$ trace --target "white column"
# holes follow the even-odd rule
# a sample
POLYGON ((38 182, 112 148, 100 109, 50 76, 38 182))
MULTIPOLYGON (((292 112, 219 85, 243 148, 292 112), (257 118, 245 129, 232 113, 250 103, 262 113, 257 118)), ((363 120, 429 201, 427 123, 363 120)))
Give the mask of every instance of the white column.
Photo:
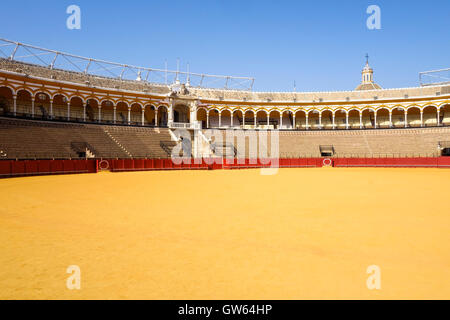
POLYGON ((258 114, 254 113, 254 126, 256 129, 257 121, 257 115, 258 114))
POLYGON ((168 126, 170 127, 172 125, 173 121, 173 100, 171 100, 169 105, 168 112, 168 126))
POLYGON ((115 125, 116 121, 116 108, 117 108, 115 104, 113 107, 113 122, 115 125))
POLYGON ((233 115, 233 113, 235 112, 231 111, 230 126, 233 127, 234 126, 233 115))
POLYGON ((333 113, 332 116, 332 128, 335 129, 335 113, 333 113))
POLYGON ((280 117, 279 128, 282 127, 283 123, 282 125, 282 118, 283 114, 281 113, 280 112, 280 117))
POLYGON ((243 113, 243 118, 242 125, 244 128, 245 124, 245 113, 243 113))
POLYGON ((362 112, 359 113, 360 121, 360 129, 364 128, 363 127, 362 116, 362 112))
POLYGON ((155 112, 155 118, 154 116, 155 122, 155 126, 158 126, 158 109, 156 109, 155 112))
POLYGON ((128 109, 127 123, 130 124, 131 120, 131 106, 129 106, 128 109))
POLYGON ((293 128, 295 131, 296 127, 296 117, 294 112, 293 114, 293 128))
POLYGON ((440 109, 437 109, 437 126, 440 126, 440 109))
POLYGON ((308 122, 309 118, 308 114, 306 114, 306 115, 306 130, 309 130, 309 120, 308 122))
POLYGON ((67 103, 67 120, 70 120, 70 99, 67 103))
POLYGON ((390 110, 389 113, 389 125, 391 129, 393 127, 392 116, 392 110, 390 110))
POLYGON ((322 116, 320 112, 319 115, 319 129, 322 129, 322 116))
POLYGON ((83 120, 85 123, 86 119, 86 107, 87 101, 84 105, 83 103, 83 120))
POLYGON ((32 101, 31 108, 31 114, 32 118, 34 118, 35 112, 35 99, 33 96, 31 100, 32 101))
POLYGON ((209 128, 209 110, 207 113, 206 128, 209 128))
POLYGON ((98 108, 98 121, 100 124, 101 120, 101 105, 99 105, 98 108))
POLYGON ((219 129, 222 125, 221 124, 221 112, 219 112, 219 129))
POLYGON ((145 114, 144 116, 145 110, 144 106, 141 110, 142 114, 141 115, 141 125, 144 126, 145 114))
POLYGON ((404 122, 404 127, 406 128, 408 127, 408 123, 407 110, 404 110, 404 120, 405 124, 404 122))
POLYGON ((13 95, 13 115, 16 116, 17 110, 17 95, 13 95))
POLYGON ((421 127, 425 126, 424 125, 423 120, 423 110, 420 110, 420 115, 421 127))
POLYGON ((270 123, 270 114, 267 114, 267 125, 271 124, 270 123))
POLYGON ((374 115, 374 128, 377 128, 377 113, 375 110, 374 115))
POLYGON ((50 118, 53 118, 53 99, 50 99, 50 118))
POLYGON ((346 115, 346 129, 349 129, 349 112, 347 112, 346 115))

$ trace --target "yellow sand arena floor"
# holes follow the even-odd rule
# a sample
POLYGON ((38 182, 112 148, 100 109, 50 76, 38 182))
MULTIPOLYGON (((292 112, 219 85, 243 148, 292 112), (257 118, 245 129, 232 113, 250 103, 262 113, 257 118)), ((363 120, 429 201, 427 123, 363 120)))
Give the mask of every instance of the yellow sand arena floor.
POLYGON ((0 299, 88 299, 114 298, 177 299, 311 299, 450 298, 450 211, 449 207, 450 169, 324 169, 282 169, 274 176, 260 176, 260 170, 142 172, 33 177, 0 180, 0 299), (81 270, 81 290, 66 289, 67 269, 68 265, 78 265, 81 270), (369 290, 366 285, 368 265, 378 265, 381 270, 381 290, 369 290))

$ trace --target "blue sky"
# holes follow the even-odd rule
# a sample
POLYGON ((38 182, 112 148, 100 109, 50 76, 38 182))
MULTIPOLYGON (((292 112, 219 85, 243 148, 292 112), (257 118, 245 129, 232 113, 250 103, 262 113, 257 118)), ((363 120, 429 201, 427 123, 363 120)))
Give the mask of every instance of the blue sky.
POLYGON ((279 1, 158 1, 87 1, 83 0, 63 1, 15 1, 3 2, 0 16, 0 37, 85 56, 135 65, 163 68, 166 59, 170 69, 175 69, 177 58, 181 60, 181 69, 185 69, 188 61, 193 72, 256 77, 254 90, 275 91, 291 91, 296 80, 297 91, 318 91, 351 90, 359 84, 361 70, 365 61, 364 55, 369 52, 371 65, 375 72, 375 79, 383 88, 418 86, 418 71, 450 67, 450 0, 412 1, 403 0, 279 1), (72 4, 80 5, 82 16, 81 30, 70 30, 66 28, 66 8, 72 4), (367 30, 367 7, 373 4, 381 8, 381 30, 367 30))

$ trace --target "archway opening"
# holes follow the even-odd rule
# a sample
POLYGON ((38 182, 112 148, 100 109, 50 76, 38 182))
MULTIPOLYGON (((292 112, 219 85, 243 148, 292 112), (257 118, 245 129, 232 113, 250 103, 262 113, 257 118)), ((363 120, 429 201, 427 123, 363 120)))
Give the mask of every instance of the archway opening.
POLYGON ((322 127, 325 129, 333 129, 333 112, 330 110, 324 110, 321 115, 322 119, 322 127))
POLYGON ((183 123, 189 123, 190 121, 190 116, 189 107, 185 105, 176 105, 173 110, 174 114, 173 115, 173 120, 174 122, 183 123))
POLYGON ((294 127, 294 129, 300 129, 305 130, 309 128, 309 123, 307 127, 306 120, 306 112, 302 110, 300 110, 295 112, 294 127))
POLYGON ((420 127, 421 125, 420 109, 417 107, 412 107, 407 110, 407 119, 408 127, 420 127))
POLYGON ((428 106, 423 109, 423 125, 426 127, 430 127, 437 126, 437 107, 433 106, 428 106))
POLYGON ((32 105, 32 94, 26 90, 20 89, 17 93, 16 109, 17 115, 24 116, 26 117, 32 115, 33 110, 32 105))
POLYGON ((392 123, 395 128, 405 127, 405 109, 401 107, 397 107, 392 110, 392 123))
POLYGON ((383 108, 377 110, 377 118, 376 116, 377 126, 379 128, 389 128, 390 126, 390 121, 389 112, 387 109, 383 108))
POLYGON ((362 118, 363 128, 374 128, 374 119, 375 115, 373 110, 371 109, 366 109, 362 111, 362 118))
POLYGON ((356 128, 360 128, 360 111, 355 109, 351 110, 350 110, 348 114, 349 128, 356 129, 356 128))

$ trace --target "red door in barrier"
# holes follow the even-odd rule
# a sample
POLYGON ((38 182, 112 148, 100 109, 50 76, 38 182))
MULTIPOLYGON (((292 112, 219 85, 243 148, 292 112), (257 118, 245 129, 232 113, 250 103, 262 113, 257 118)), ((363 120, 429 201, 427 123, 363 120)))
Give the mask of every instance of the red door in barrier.
POLYGON ((3 176, 10 175, 11 173, 11 165, 12 161, 8 160, 3 160, 1 161, 0 162, 0 175, 3 176))
POLYGON ((20 161, 14 161, 12 164, 12 173, 20 175, 21 174, 25 174, 25 165, 24 161, 20 161))

